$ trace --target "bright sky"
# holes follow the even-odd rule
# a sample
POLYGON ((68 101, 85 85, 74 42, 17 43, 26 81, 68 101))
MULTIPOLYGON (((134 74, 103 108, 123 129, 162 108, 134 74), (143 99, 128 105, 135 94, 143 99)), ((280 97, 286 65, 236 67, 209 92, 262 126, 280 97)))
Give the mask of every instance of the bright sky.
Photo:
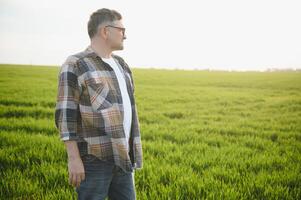
POLYGON ((133 0, 110 0, 106 1, 98 0, 25 0, 0 0, 0 63, 56 65, 61 65, 69 55, 82 51, 88 46, 90 41, 87 32, 87 22, 91 13, 98 9, 103 7, 115 9, 123 15, 123 22, 126 28, 125 50, 114 53, 122 56, 128 63, 132 67, 174 68, 189 69, 195 69, 258 70, 275 67, 280 68, 301 68, 301 29, 300 25, 301 13, 301 2, 297 0, 209 0, 187 0, 183 1, 167 0, 153 0, 149 1, 133 0))

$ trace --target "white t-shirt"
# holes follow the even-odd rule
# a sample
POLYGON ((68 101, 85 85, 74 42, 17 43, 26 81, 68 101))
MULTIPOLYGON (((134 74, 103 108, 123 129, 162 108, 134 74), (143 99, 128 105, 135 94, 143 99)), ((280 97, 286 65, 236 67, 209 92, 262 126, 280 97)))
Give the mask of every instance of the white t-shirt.
POLYGON ((132 120, 132 114, 131 103, 127 89, 126 82, 124 76, 124 74, 120 71, 120 67, 122 69, 116 61, 111 57, 112 58, 102 58, 102 60, 110 65, 114 71, 117 77, 119 87, 121 92, 124 110, 124 119, 123 123, 125 134, 127 141, 129 140, 131 126, 132 120))

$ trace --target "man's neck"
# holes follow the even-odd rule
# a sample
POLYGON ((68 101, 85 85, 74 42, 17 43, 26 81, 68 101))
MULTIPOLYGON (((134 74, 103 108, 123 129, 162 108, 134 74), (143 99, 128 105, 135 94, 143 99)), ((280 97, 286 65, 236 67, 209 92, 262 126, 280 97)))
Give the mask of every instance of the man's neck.
POLYGON ((96 44, 96 41, 91 41, 91 47, 95 52, 96 54, 102 58, 111 58, 112 54, 112 51, 104 45, 100 45, 96 44))

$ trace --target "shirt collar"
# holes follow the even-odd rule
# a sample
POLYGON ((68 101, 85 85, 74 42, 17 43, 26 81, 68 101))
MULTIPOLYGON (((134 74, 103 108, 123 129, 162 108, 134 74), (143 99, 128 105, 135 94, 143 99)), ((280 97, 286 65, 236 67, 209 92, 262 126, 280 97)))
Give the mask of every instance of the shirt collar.
POLYGON ((99 57, 96 53, 92 48, 90 44, 85 50, 86 53, 89 54, 94 57, 99 57))
MULTIPOLYGON (((90 44, 85 50, 85 52, 89 54, 94 57, 98 57, 102 60, 103 59, 99 56, 97 54, 92 48, 90 44)), ((115 54, 112 53, 112 58, 114 58, 116 60, 115 54)))

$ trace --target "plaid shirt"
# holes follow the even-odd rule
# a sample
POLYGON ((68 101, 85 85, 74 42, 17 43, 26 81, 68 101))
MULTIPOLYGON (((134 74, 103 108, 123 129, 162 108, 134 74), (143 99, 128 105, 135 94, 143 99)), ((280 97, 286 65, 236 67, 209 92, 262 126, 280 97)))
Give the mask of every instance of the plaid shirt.
POLYGON ((102 160, 111 162, 120 167, 125 171, 133 171, 133 169, 142 167, 142 148, 140 135, 139 124, 134 96, 134 85, 131 70, 121 57, 112 54, 112 56, 118 64, 124 75, 132 107, 132 122, 130 136, 130 140, 126 140, 123 124, 123 106, 121 92, 119 87, 117 78, 112 68, 106 63, 93 51, 89 46, 85 51, 69 57, 62 66, 59 75, 58 94, 55 115, 55 120, 56 126, 59 130, 62 141, 72 140, 76 141, 81 155, 92 154, 102 160))

